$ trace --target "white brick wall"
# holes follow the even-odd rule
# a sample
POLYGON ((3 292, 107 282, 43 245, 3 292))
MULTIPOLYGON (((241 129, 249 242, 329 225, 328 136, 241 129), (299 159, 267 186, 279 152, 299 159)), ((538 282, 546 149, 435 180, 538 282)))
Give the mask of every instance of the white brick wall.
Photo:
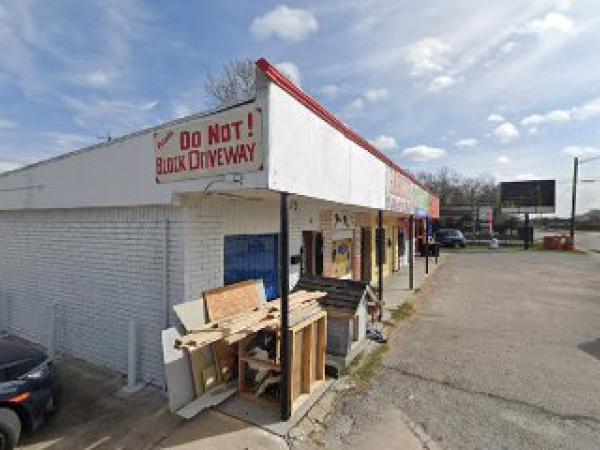
MULTIPOLYGON (((199 299, 205 290, 222 286, 224 278, 223 256, 224 252, 224 236, 236 234, 254 234, 279 233, 279 198, 273 198, 249 201, 218 197, 208 198, 202 197, 186 201, 184 209, 187 224, 185 254, 185 301, 199 299)), ((289 221, 290 225, 290 256, 299 254, 302 243, 302 230, 319 230, 318 209, 326 203, 296 198, 291 198, 290 203, 289 221)), ((300 264, 290 266, 290 282, 292 288, 299 278, 300 264)))
MULTIPOLYGON (((11 332, 44 344, 48 343, 53 305, 57 305, 57 338, 58 350, 125 373, 127 368, 127 339, 128 323, 132 318, 138 320, 140 335, 140 376, 158 385, 163 384, 163 374, 160 335, 165 320, 163 297, 164 220, 168 219, 168 292, 170 305, 200 298, 205 290, 222 286, 224 275, 223 265, 224 235, 279 233, 279 201, 277 197, 253 201, 213 196, 185 198, 181 207, 168 206, 30 211, 0 211, 0 323, 11 332)), ((290 198, 290 256, 299 254, 302 243, 302 230, 319 230, 319 209, 332 207, 322 202, 298 198, 290 198)), ((290 267, 291 286, 295 285, 299 275, 300 265, 290 267)), ((171 309, 169 317, 171 325, 178 322, 171 309)))
POLYGON ((183 298, 182 225, 177 208, 167 207, 111 208, 8 212, 0 212, 0 309, 3 323, 10 332, 44 344, 48 343, 53 305, 57 305, 57 346, 58 350, 122 372, 127 370, 127 339, 128 323, 132 318, 138 320, 140 351, 140 376, 161 386, 163 379, 160 332, 165 320, 163 294, 164 223, 168 220, 169 271, 168 275, 169 297, 174 300, 183 298))

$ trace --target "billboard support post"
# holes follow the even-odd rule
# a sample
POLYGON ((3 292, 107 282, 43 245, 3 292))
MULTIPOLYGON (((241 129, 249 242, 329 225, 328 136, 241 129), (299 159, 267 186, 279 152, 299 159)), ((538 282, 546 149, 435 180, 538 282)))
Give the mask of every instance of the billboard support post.
POLYGON ((524 250, 528 250, 530 246, 529 239, 529 213, 525 213, 524 235, 524 250))
POLYGON ((576 206, 577 187, 578 179, 578 169, 579 161, 578 157, 574 157, 574 162, 573 181, 572 192, 571 218, 570 225, 570 238, 571 244, 574 249, 575 243, 574 241, 575 237, 575 228, 576 206))

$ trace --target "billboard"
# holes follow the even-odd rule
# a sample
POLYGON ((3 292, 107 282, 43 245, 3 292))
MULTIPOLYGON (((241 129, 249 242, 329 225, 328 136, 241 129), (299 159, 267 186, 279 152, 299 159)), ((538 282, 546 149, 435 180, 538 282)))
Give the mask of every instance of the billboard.
POLYGON ((264 156, 262 145, 262 113, 255 103, 236 107, 204 117, 193 119, 156 131, 153 136, 156 160, 156 183, 163 183, 235 173, 242 173, 260 170, 263 164, 264 156))
POLYGON ((555 209, 556 185, 555 180, 530 180, 528 181, 506 182, 500 182, 501 209, 503 213, 515 214, 524 213, 554 213, 555 209))

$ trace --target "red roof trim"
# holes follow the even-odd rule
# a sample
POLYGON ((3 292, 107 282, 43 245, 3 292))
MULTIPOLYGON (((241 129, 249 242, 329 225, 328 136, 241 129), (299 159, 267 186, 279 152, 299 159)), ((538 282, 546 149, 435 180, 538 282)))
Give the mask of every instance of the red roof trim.
POLYGON ((257 67, 273 82, 307 108, 343 134, 351 140, 395 170, 408 178, 420 187, 431 194, 435 195, 414 177, 391 160, 365 139, 347 126, 328 111, 314 99, 299 88, 285 76, 274 66, 265 59, 261 57, 256 63, 257 67))

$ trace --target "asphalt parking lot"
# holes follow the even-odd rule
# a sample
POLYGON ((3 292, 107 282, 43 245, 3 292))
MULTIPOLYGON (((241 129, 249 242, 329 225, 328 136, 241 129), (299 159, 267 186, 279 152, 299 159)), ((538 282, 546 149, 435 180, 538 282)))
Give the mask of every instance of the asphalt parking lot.
POLYGON ((25 433, 19 443, 19 448, 31 450, 45 449, 120 448, 154 448, 179 425, 180 420, 169 412, 163 395, 159 390, 149 386, 131 397, 123 397, 118 394, 123 384, 122 375, 69 358, 64 358, 56 362, 63 388, 63 393, 59 411, 46 423, 32 433, 25 433))
POLYGON ((394 448, 393 433, 381 433, 381 427, 395 411, 419 425, 436 443, 445 448, 564 448, 587 449, 598 448, 600 441, 600 278, 600 260, 587 254, 534 251, 530 252, 464 252, 449 256, 436 275, 430 279, 416 301, 417 314, 401 325, 391 341, 380 372, 369 388, 353 392, 340 402, 327 431, 327 446, 351 448, 356 441, 370 442, 370 448, 394 448))

